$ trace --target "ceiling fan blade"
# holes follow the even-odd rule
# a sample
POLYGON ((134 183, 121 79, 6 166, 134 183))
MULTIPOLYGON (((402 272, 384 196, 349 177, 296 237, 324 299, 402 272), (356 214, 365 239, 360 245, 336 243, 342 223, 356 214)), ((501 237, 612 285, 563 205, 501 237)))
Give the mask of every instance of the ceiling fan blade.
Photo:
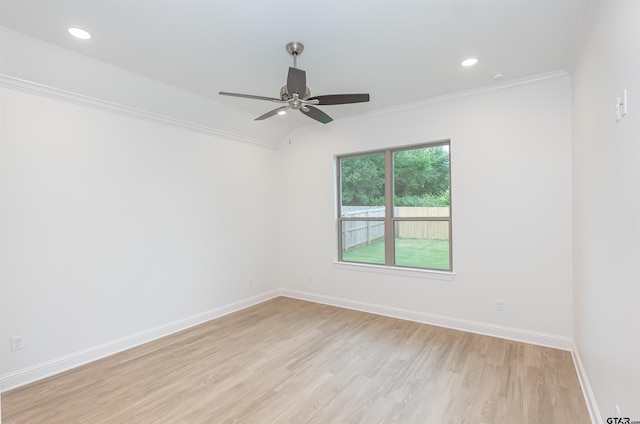
POLYGON ((290 96, 293 96, 293 93, 298 93, 300 99, 304 97, 306 90, 306 74, 304 70, 296 69, 298 68, 289 67, 287 82, 287 90, 290 96))
POLYGON ((306 105, 308 106, 304 106, 309 110, 305 112, 301 107, 300 111, 309 117, 322 123, 326 124, 334 120, 331 117, 319 109, 312 106, 306 105))
POLYGON ((261 100, 264 100, 276 102, 281 102, 279 103, 285 102, 284 100, 276 98, 251 95, 235 93, 225 92, 219 92, 219 95, 238 97, 245 98, 261 100))
POLYGON ((325 95, 315 96, 308 99, 308 100, 312 100, 316 99, 319 101, 318 105, 328 105, 347 104, 365 102, 369 102, 370 98, 369 93, 365 94, 343 94, 325 95))
POLYGON ((257 118, 255 118, 256 122, 258 120, 263 120, 270 117, 275 115, 282 111, 285 111, 290 107, 287 105, 275 109, 268 112, 262 115, 257 118))

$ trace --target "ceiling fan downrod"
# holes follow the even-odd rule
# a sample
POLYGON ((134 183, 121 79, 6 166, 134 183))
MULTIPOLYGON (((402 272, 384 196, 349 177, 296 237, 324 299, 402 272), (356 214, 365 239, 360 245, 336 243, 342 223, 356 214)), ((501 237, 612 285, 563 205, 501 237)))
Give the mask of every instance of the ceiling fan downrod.
POLYGON ((302 53, 304 49, 304 45, 300 42, 294 41, 288 43, 285 47, 287 51, 293 58, 293 67, 297 69, 297 55, 298 57, 302 53))

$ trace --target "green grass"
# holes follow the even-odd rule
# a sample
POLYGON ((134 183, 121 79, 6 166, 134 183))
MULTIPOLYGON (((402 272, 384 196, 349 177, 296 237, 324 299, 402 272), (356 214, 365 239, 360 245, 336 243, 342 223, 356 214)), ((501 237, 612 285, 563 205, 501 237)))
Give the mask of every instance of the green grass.
MULTIPOLYGON (((449 270, 449 242, 445 240, 410 239, 396 238, 396 243, 395 247, 396 251, 395 265, 449 270)), ((380 240, 369 245, 365 245, 350 249, 348 252, 343 252, 343 260, 347 261, 380 264, 384 264, 384 242, 380 240)))

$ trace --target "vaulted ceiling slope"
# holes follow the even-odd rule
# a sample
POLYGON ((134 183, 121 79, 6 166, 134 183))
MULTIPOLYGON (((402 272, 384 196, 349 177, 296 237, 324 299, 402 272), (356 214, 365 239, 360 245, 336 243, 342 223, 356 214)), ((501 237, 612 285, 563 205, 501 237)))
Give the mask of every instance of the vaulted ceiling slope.
POLYGON ((321 1, 295 0, 0 0, 0 25, 15 31, 207 98, 243 118, 211 124, 236 134, 256 133, 256 127, 267 142, 280 143, 292 126, 323 125, 295 114, 258 121, 252 120, 278 105, 264 101, 218 96, 220 90, 278 98, 292 61, 284 46, 290 41, 301 41, 306 48, 298 60, 298 67, 307 71, 307 84, 313 94, 370 93, 371 102, 352 105, 336 105, 323 108, 336 120, 458 92, 560 70, 570 70, 573 55, 581 41, 581 31, 587 18, 590 0, 325 0, 321 1), (85 42, 70 37, 66 30, 74 24, 90 31, 94 38, 85 42), (461 68, 460 61, 471 56, 480 60, 473 68, 461 68), (492 75, 498 72, 505 74, 500 80, 493 80, 492 75))

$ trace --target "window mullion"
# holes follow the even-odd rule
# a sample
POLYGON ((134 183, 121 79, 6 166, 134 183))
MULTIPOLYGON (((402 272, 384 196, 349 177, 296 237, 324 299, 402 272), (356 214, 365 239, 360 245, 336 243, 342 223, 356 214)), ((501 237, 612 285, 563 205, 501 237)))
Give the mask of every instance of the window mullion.
POLYGON ((389 266, 394 265, 395 259, 394 233, 393 210, 394 201, 393 200, 393 158, 391 150, 386 150, 385 153, 385 264, 389 266))

